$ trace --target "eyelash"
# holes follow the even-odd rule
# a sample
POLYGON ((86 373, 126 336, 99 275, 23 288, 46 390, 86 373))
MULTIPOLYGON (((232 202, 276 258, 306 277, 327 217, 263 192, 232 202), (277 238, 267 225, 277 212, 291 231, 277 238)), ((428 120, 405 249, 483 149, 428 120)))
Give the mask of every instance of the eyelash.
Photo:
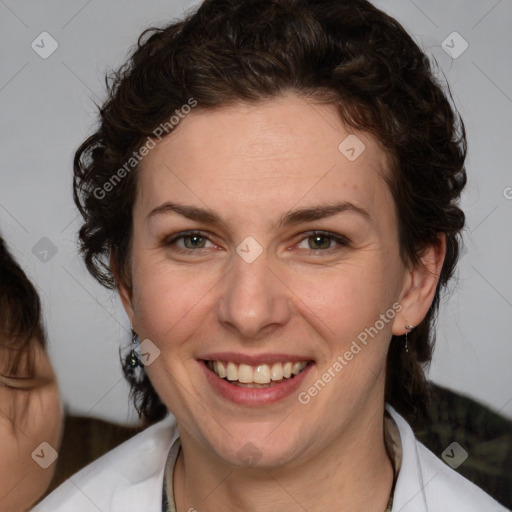
MULTIPOLYGON (((174 251, 187 254, 198 251, 195 249, 184 248, 176 246, 177 241, 196 236, 202 238, 203 238, 212 243, 213 243, 206 233, 198 231, 181 232, 170 239, 164 241, 164 245, 167 247, 173 246, 174 251)), ((351 245, 351 241, 346 237, 342 235, 338 235, 325 231, 316 230, 305 233, 296 245, 297 245, 310 238, 317 236, 322 236, 329 239, 340 247, 348 247, 351 245)), ((327 249, 305 249, 317 254, 320 253, 329 253, 337 249, 334 247, 330 247, 327 249)))
POLYGON ((8 389, 12 390, 27 391, 31 390, 34 386, 35 379, 22 378, 6 376, 2 374, 0 377, 0 386, 3 386, 8 389))
POLYGON ((342 235, 338 235, 325 231, 320 231, 312 231, 307 233, 303 236, 299 242, 300 243, 310 238, 318 236, 324 237, 329 239, 334 243, 338 244, 338 247, 330 247, 327 249, 308 249, 315 253, 326 252, 331 252, 337 249, 350 246, 350 240, 346 237, 342 235))

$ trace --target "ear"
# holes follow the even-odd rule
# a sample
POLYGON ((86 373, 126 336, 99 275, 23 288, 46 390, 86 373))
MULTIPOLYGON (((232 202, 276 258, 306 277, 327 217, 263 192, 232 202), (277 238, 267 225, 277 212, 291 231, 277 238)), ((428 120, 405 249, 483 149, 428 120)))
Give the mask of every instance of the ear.
POLYGON ((393 335, 398 336, 402 335, 409 331, 405 326, 407 325, 416 326, 424 319, 433 301, 446 253, 446 238, 444 233, 439 233, 437 242, 426 247, 421 254, 418 264, 408 270, 404 282, 398 302, 402 305, 402 309, 396 314, 393 324, 392 331, 393 335))
POLYGON ((131 325, 135 328, 134 324, 135 316, 132 304, 133 296, 132 289, 126 281, 126 278, 123 278, 113 255, 111 255, 110 260, 110 267, 115 280, 118 292, 122 303, 131 325))

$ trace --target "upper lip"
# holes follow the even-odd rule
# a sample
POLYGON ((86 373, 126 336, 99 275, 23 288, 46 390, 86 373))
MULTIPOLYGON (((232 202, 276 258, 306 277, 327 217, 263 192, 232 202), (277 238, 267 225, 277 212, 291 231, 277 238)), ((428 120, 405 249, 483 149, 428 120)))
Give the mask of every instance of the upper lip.
POLYGON ((252 355, 230 352, 220 352, 218 353, 213 353, 205 355, 199 358, 200 360, 215 361, 232 362, 236 364, 245 364, 253 366, 260 364, 267 364, 269 365, 280 362, 294 362, 311 361, 312 358, 305 356, 300 356, 288 354, 278 354, 264 353, 256 355, 252 355))

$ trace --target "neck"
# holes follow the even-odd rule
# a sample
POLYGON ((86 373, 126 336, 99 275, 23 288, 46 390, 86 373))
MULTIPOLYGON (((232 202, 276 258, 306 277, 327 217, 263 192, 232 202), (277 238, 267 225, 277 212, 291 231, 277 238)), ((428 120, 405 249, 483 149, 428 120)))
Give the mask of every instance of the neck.
POLYGON ((243 468, 228 465, 216 457, 211 457, 184 432, 182 436, 182 448, 176 464, 174 475, 174 494, 178 512, 186 512, 196 510, 203 512, 216 512, 220 510, 231 512, 242 510, 249 512, 262 510, 284 512, 301 510, 366 512, 370 511, 384 512, 390 495, 393 478, 393 468, 385 449, 383 425, 384 412, 383 407, 365 408, 368 413, 359 415, 350 426, 322 451, 314 456, 290 466, 267 469, 243 468))

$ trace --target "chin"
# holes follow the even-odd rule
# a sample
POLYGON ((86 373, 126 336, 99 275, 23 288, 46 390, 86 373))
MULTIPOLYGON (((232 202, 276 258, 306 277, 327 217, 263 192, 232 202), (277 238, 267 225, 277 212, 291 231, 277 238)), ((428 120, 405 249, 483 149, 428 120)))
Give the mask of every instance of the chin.
MULTIPOLYGON (((222 440, 214 441, 209 443, 209 449, 213 451, 217 457, 221 459, 228 465, 258 469, 273 469, 291 463, 298 455, 298 450, 300 447, 299 440, 289 434, 262 437, 261 434, 252 436, 248 434, 232 437, 225 435, 222 440)), ((249 432, 257 430, 257 427, 249 429, 249 432)))

